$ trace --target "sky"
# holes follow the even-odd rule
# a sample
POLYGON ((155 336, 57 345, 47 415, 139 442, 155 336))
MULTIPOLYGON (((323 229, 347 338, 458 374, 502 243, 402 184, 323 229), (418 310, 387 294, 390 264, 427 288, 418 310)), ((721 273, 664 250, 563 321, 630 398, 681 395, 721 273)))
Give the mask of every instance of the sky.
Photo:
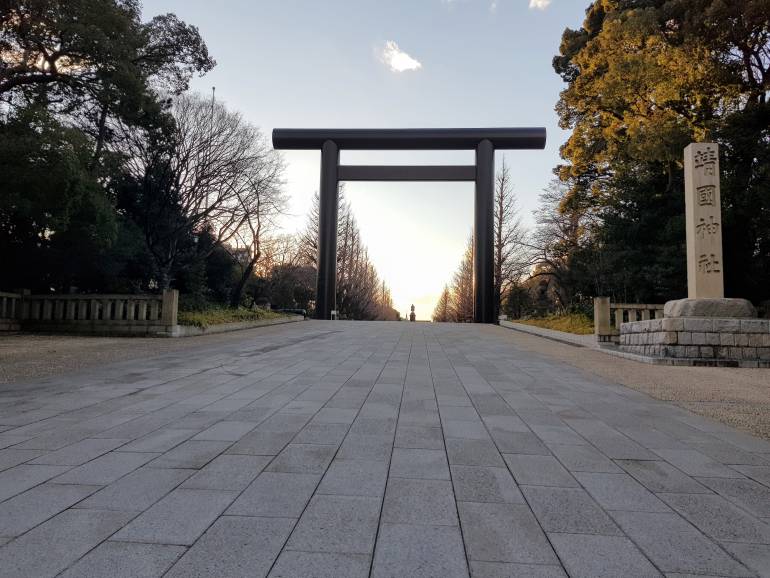
MULTIPOLYGON (((553 169, 559 162, 559 148, 568 134, 559 129, 554 107, 564 86, 550 65, 565 27, 580 27, 588 0, 217 0, 144 0, 144 18, 169 11, 198 27, 217 65, 213 71, 192 81, 191 89, 210 95, 214 86, 216 97, 269 135, 274 128, 336 128, 489 127, 546 126, 549 138, 544 151, 500 151, 495 154, 498 168, 504 157, 509 166, 523 221, 532 228, 539 195, 553 178, 553 169)), ((473 225, 473 183, 347 183, 344 188, 375 267, 391 289, 395 306, 404 316, 414 303, 418 319, 429 319, 435 303, 460 261, 473 225)), ((287 233, 303 228, 319 181, 319 151, 284 151, 289 206, 282 223, 287 233)), ((472 151, 342 151, 342 164, 473 164, 472 151)))

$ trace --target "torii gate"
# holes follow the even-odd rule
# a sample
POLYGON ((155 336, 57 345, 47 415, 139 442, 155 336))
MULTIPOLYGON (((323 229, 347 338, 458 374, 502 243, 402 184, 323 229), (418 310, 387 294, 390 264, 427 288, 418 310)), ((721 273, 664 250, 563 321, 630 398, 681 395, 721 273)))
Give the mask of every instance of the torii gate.
POLYGON ((494 182, 494 150, 545 149, 546 128, 488 128, 464 129, 274 129, 272 137, 274 149, 321 150, 318 271, 316 301, 316 318, 331 319, 331 312, 336 309, 336 263, 338 207, 338 187, 340 181, 475 181, 475 206, 473 248, 474 280, 474 321, 478 323, 494 323, 494 182), (354 166, 339 164, 340 149, 358 150, 476 150, 476 165, 434 166, 354 166))

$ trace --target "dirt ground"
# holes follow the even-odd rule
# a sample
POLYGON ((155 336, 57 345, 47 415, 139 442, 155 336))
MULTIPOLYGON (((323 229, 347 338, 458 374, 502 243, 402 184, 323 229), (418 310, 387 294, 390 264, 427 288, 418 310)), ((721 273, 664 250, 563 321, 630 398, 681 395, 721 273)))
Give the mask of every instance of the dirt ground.
POLYGON ((672 402, 697 414, 709 417, 766 439, 770 439, 770 369, 687 367, 661 366, 641 363, 609 355, 597 350, 572 346, 513 330, 508 330, 510 340, 517 346, 558 359, 586 371, 647 394, 654 398, 672 402))
POLYGON ((196 346, 240 341, 244 339, 244 331, 187 338, 132 338, 23 334, 0 334, 0 384, 72 372, 96 365, 132 359, 147 358, 196 346))

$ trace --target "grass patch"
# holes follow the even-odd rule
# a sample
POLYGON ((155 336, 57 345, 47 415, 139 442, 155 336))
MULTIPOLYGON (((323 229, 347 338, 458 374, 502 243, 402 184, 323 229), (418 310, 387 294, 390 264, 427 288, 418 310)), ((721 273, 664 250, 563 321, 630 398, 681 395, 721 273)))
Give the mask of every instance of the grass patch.
POLYGON ((179 325, 200 327, 205 329, 209 326, 236 322, 253 321, 283 317, 281 314, 259 308, 255 309, 239 308, 236 309, 220 307, 222 308, 212 308, 204 310, 178 311, 178 321, 179 325))
POLYGON ((584 314, 569 314, 565 315, 551 315, 546 317, 515 320, 515 322, 539 327, 554 330, 581 335, 592 334, 594 331, 593 320, 584 314))

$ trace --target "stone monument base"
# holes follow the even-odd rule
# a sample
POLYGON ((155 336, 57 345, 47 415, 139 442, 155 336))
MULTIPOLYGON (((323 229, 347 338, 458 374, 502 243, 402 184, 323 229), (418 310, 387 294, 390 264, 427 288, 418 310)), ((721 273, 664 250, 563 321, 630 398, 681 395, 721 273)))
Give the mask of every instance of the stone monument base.
POLYGON ((757 318, 757 312, 751 302, 745 299, 727 298, 701 298, 697 299, 685 299, 669 301, 664 305, 664 318, 693 317, 724 318, 757 318))
POLYGON ((760 367, 770 367, 770 320, 751 318, 668 317, 661 319, 632 322, 621 324, 619 350, 626 353, 655 358, 668 358, 684 362, 691 360, 691 365, 714 365, 760 367))

